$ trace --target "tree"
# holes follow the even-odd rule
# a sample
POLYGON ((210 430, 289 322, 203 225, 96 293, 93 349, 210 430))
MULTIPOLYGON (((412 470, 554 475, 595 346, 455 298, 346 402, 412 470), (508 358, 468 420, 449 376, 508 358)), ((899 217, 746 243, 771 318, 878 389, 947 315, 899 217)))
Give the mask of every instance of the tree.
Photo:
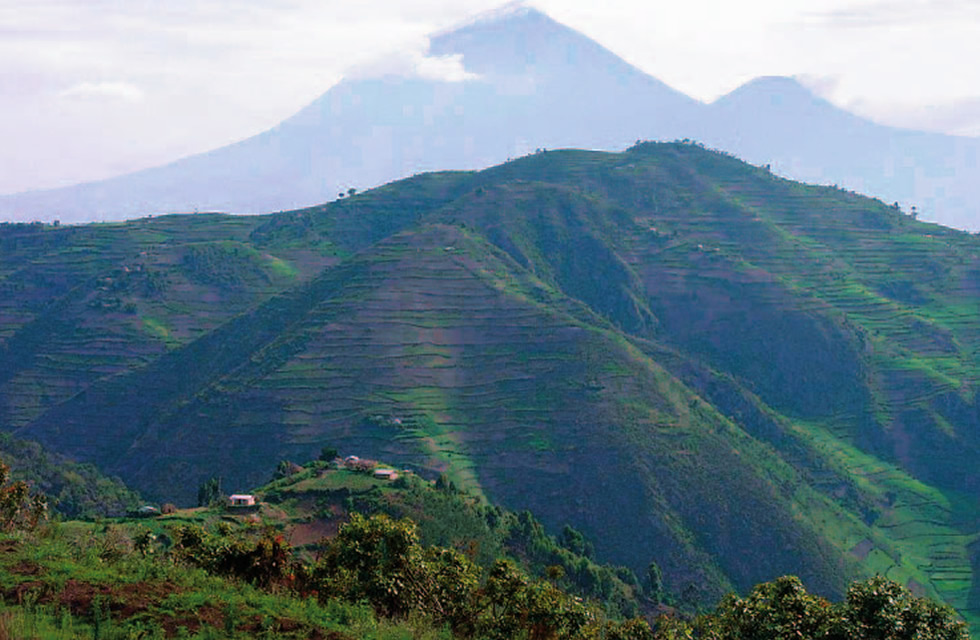
POLYGON ((326 446, 321 449, 319 456, 319 460, 329 462, 333 460, 339 456, 339 451, 334 447, 330 447, 326 446))
POLYGON ((823 638, 830 619, 830 603, 821 598, 808 594, 799 578, 792 576, 785 576, 773 581, 757 585, 744 600, 731 593, 723 599, 713 614, 701 617, 698 622, 699 632, 698 637, 714 640, 738 640, 742 639, 763 640, 783 640, 789 638, 823 638))
POLYGON ((594 546, 581 532, 566 524, 563 529, 558 540, 559 545, 568 550, 574 553, 591 559, 594 555, 594 546))
POLYGON ((31 494, 28 485, 22 481, 18 481, 8 484, 10 468, 0 460, 0 530, 9 531, 19 528, 28 529, 34 529, 39 522, 47 517, 47 497, 41 493, 31 494))
POLYGON ((304 469, 299 465, 287 460, 281 460, 278 464, 273 476, 273 480, 277 480, 289 477, 297 473, 299 473, 304 469))
POLYGON ((729 593, 712 613, 700 616, 689 629, 683 623, 658 620, 654 636, 659 640, 694 637, 700 640, 783 640, 789 638, 800 638, 816 640, 968 640, 966 626, 948 606, 913 596, 905 587, 880 576, 850 585, 845 603, 832 604, 822 598, 807 593, 799 579, 794 576, 784 576, 774 581, 757 585, 745 599, 729 593))
POLYGON ((472 597, 479 583, 479 569, 462 554, 454 550, 437 548, 423 549, 419 542, 415 524, 407 519, 395 520, 385 515, 379 515, 368 518, 353 512, 350 521, 341 528, 312 571, 312 582, 322 596, 340 597, 353 601, 368 600, 380 615, 402 617, 417 612, 432 616, 455 627, 465 626, 472 597))
MULTIPOLYGON (((569 638, 590 637, 585 631, 587 626, 595 622, 595 614, 582 603, 547 582, 532 580, 509 560, 498 560, 491 569, 481 594, 481 608, 484 612, 477 629, 479 636, 499 640, 514 638, 527 638, 531 640, 552 640, 569 638)), ((620 635, 624 638, 643 637, 632 635, 620 635)))
POLYGON ((203 507, 210 506, 223 499, 221 484, 221 478, 213 475, 199 486, 198 495, 198 506, 203 507))
POLYGON ((438 490, 450 493, 455 493, 457 489, 455 484, 451 481, 446 473, 440 473, 435 482, 435 488, 438 490))
POLYGON ((881 576, 877 576, 866 581, 853 583, 849 587, 846 600, 841 607, 843 614, 827 636, 828 640, 844 640, 850 638, 864 638, 878 640, 968 640, 969 636, 965 625, 950 607, 913 595, 908 589, 897 583, 881 576))
POLYGON ((659 566, 655 561, 651 561, 647 570, 647 593, 651 599, 658 603, 663 602, 666 593, 664 585, 662 572, 659 566))
POLYGON ((643 618, 635 617, 619 622, 610 622, 606 631, 606 640, 654 640, 654 635, 648 623, 643 618))

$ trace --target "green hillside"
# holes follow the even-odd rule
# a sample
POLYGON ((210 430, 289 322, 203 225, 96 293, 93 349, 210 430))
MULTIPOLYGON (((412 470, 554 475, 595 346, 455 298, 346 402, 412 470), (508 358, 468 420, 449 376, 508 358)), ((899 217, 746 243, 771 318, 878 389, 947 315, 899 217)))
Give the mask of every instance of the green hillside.
POLYGON ((783 574, 797 574, 815 592, 840 598, 850 580, 879 573, 953 605, 973 623, 980 623, 978 535, 980 239, 912 219, 891 206, 834 188, 800 185, 693 144, 641 144, 621 154, 574 151, 541 152, 483 172, 429 173, 314 209, 260 217, 185 216, 73 228, 1 227, 0 416, 19 433, 117 474, 149 497, 188 503, 202 478, 217 474, 244 487, 257 484, 280 459, 310 460, 325 444, 439 475, 497 504, 534 511, 554 533, 569 523, 595 542, 597 557, 642 571, 655 558, 674 593, 696 590, 705 602, 783 574))
POLYGON ((846 598, 836 604, 809 593, 794 575, 756 585, 744 599, 729 593, 714 610, 693 615, 691 601, 681 602, 663 589, 659 570, 652 564, 644 585, 628 568, 596 564, 590 542, 567 525, 558 538, 548 535, 529 512, 512 513, 459 491, 444 475, 432 483, 404 470, 399 477, 378 477, 371 461, 334 458, 299 466, 284 460, 277 468, 277 479, 256 491, 254 505, 232 508, 213 481, 208 481, 209 506, 93 522, 49 522, 37 517, 41 496, 24 491, 23 483, 0 481, 0 632, 5 637, 43 640, 161 638, 373 639, 620 640, 732 639, 801 637, 828 640, 909 637, 966 640, 967 628, 950 607, 916 596, 900 585, 881 576, 849 585, 846 598))
POLYGON ((49 514, 69 519, 92 519, 110 516, 120 516, 140 505, 140 496, 127 487, 117 478, 109 478, 100 473, 94 465, 76 463, 61 455, 47 451, 36 443, 17 439, 6 433, 0 433, 0 464, 8 466, 12 480, 26 482, 32 490, 44 493, 47 497, 49 514))

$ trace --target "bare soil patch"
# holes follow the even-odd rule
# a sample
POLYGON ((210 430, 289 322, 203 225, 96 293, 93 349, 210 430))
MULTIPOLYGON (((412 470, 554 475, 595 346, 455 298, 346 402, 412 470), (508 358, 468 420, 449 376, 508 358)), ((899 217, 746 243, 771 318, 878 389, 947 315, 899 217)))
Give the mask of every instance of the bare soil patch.
POLYGON ((874 548, 872 540, 864 539, 854 546, 850 551, 850 554, 863 561, 874 548))

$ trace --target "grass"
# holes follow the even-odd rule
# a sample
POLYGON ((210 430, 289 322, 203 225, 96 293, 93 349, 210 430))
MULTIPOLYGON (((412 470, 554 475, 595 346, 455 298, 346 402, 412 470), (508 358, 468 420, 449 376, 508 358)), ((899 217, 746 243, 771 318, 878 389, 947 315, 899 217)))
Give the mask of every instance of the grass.
POLYGON ((408 638, 447 639, 452 636, 426 626, 424 621, 380 621, 368 606, 331 600, 322 602, 257 589, 247 584, 209 575, 198 569, 176 565, 164 559, 144 558, 131 549, 131 525, 116 525, 107 538, 98 524, 47 525, 38 535, 20 534, 0 538, 0 587, 6 591, 5 602, 0 608, 0 637, 52 639, 88 637, 106 640, 142 638, 284 638, 326 637, 331 632, 339 633, 338 638, 373 638, 379 640, 408 638))
MULTIPOLYGON (((823 454, 825 459, 843 468, 847 477, 854 479, 861 489, 883 506, 883 513, 867 528, 876 547, 862 564, 869 574, 878 573, 904 584, 913 579, 925 588, 930 595, 949 603, 958 609, 974 630, 980 627, 980 611, 969 597, 973 577, 969 547, 976 538, 976 534, 962 528, 974 507, 971 502, 950 498, 947 494, 910 476, 897 466, 883 462, 832 436, 829 431, 818 426, 795 423, 798 432, 823 454)), ((844 542, 844 546, 860 542, 862 534, 858 529, 844 542)))

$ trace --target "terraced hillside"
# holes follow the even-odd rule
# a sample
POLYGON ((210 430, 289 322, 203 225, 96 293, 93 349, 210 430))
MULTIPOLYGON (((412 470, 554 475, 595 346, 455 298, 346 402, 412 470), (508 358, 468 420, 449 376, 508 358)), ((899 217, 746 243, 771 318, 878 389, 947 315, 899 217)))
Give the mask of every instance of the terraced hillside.
POLYGON ((259 250, 249 242, 249 233, 264 220, 260 218, 201 215, 190 217, 157 217, 124 224, 91 225, 83 227, 44 227, 40 225, 0 225, 0 381, 0 423, 15 428, 25 425, 52 406, 78 393, 94 381, 141 366, 198 337, 275 292, 292 285, 334 260, 328 247, 304 247, 273 254, 259 250))
POLYGON ((877 572, 953 604, 974 623, 980 621, 978 566, 978 339, 980 335, 980 242, 975 236, 917 222, 891 206, 836 189, 795 184, 727 156, 687 144, 641 144, 622 154, 573 151, 543 152, 482 172, 421 175, 323 207, 257 218, 179 217, 111 227, 137 251, 162 251, 156 263, 174 282, 157 297, 134 294, 136 313, 100 310, 85 242, 118 246, 103 227, 16 229, 21 254, 3 254, 6 329, 1 356, 15 374, 2 380, 6 421, 23 435, 104 467, 151 496, 189 501, 200 479, 218 472, 231 482, 254 486, 279 459, 308 460, 326 444, 438 473, 511 508, 531 508, 555 529, 569 522, 595 540, 599 556, 640 570, 656 558, 674 591, 708 599, 786 573, 798 574, 816 591, 838 597, 848 580, 877 572), (64 376, 50 366, 53 357, 88 357, 109 341, 130 359, 64 376), (142 248, 135 239, 163 223, 200 234, 142 248), (16 288, 18 272, 47 274, 50 286, 16 288), (145 312, 174 337, 131 330, 145 312), (56 233, 78 234, 54 248, 44 243, 56 233), (89 274, 87 289, 68 276, 76 271, 89 274))

